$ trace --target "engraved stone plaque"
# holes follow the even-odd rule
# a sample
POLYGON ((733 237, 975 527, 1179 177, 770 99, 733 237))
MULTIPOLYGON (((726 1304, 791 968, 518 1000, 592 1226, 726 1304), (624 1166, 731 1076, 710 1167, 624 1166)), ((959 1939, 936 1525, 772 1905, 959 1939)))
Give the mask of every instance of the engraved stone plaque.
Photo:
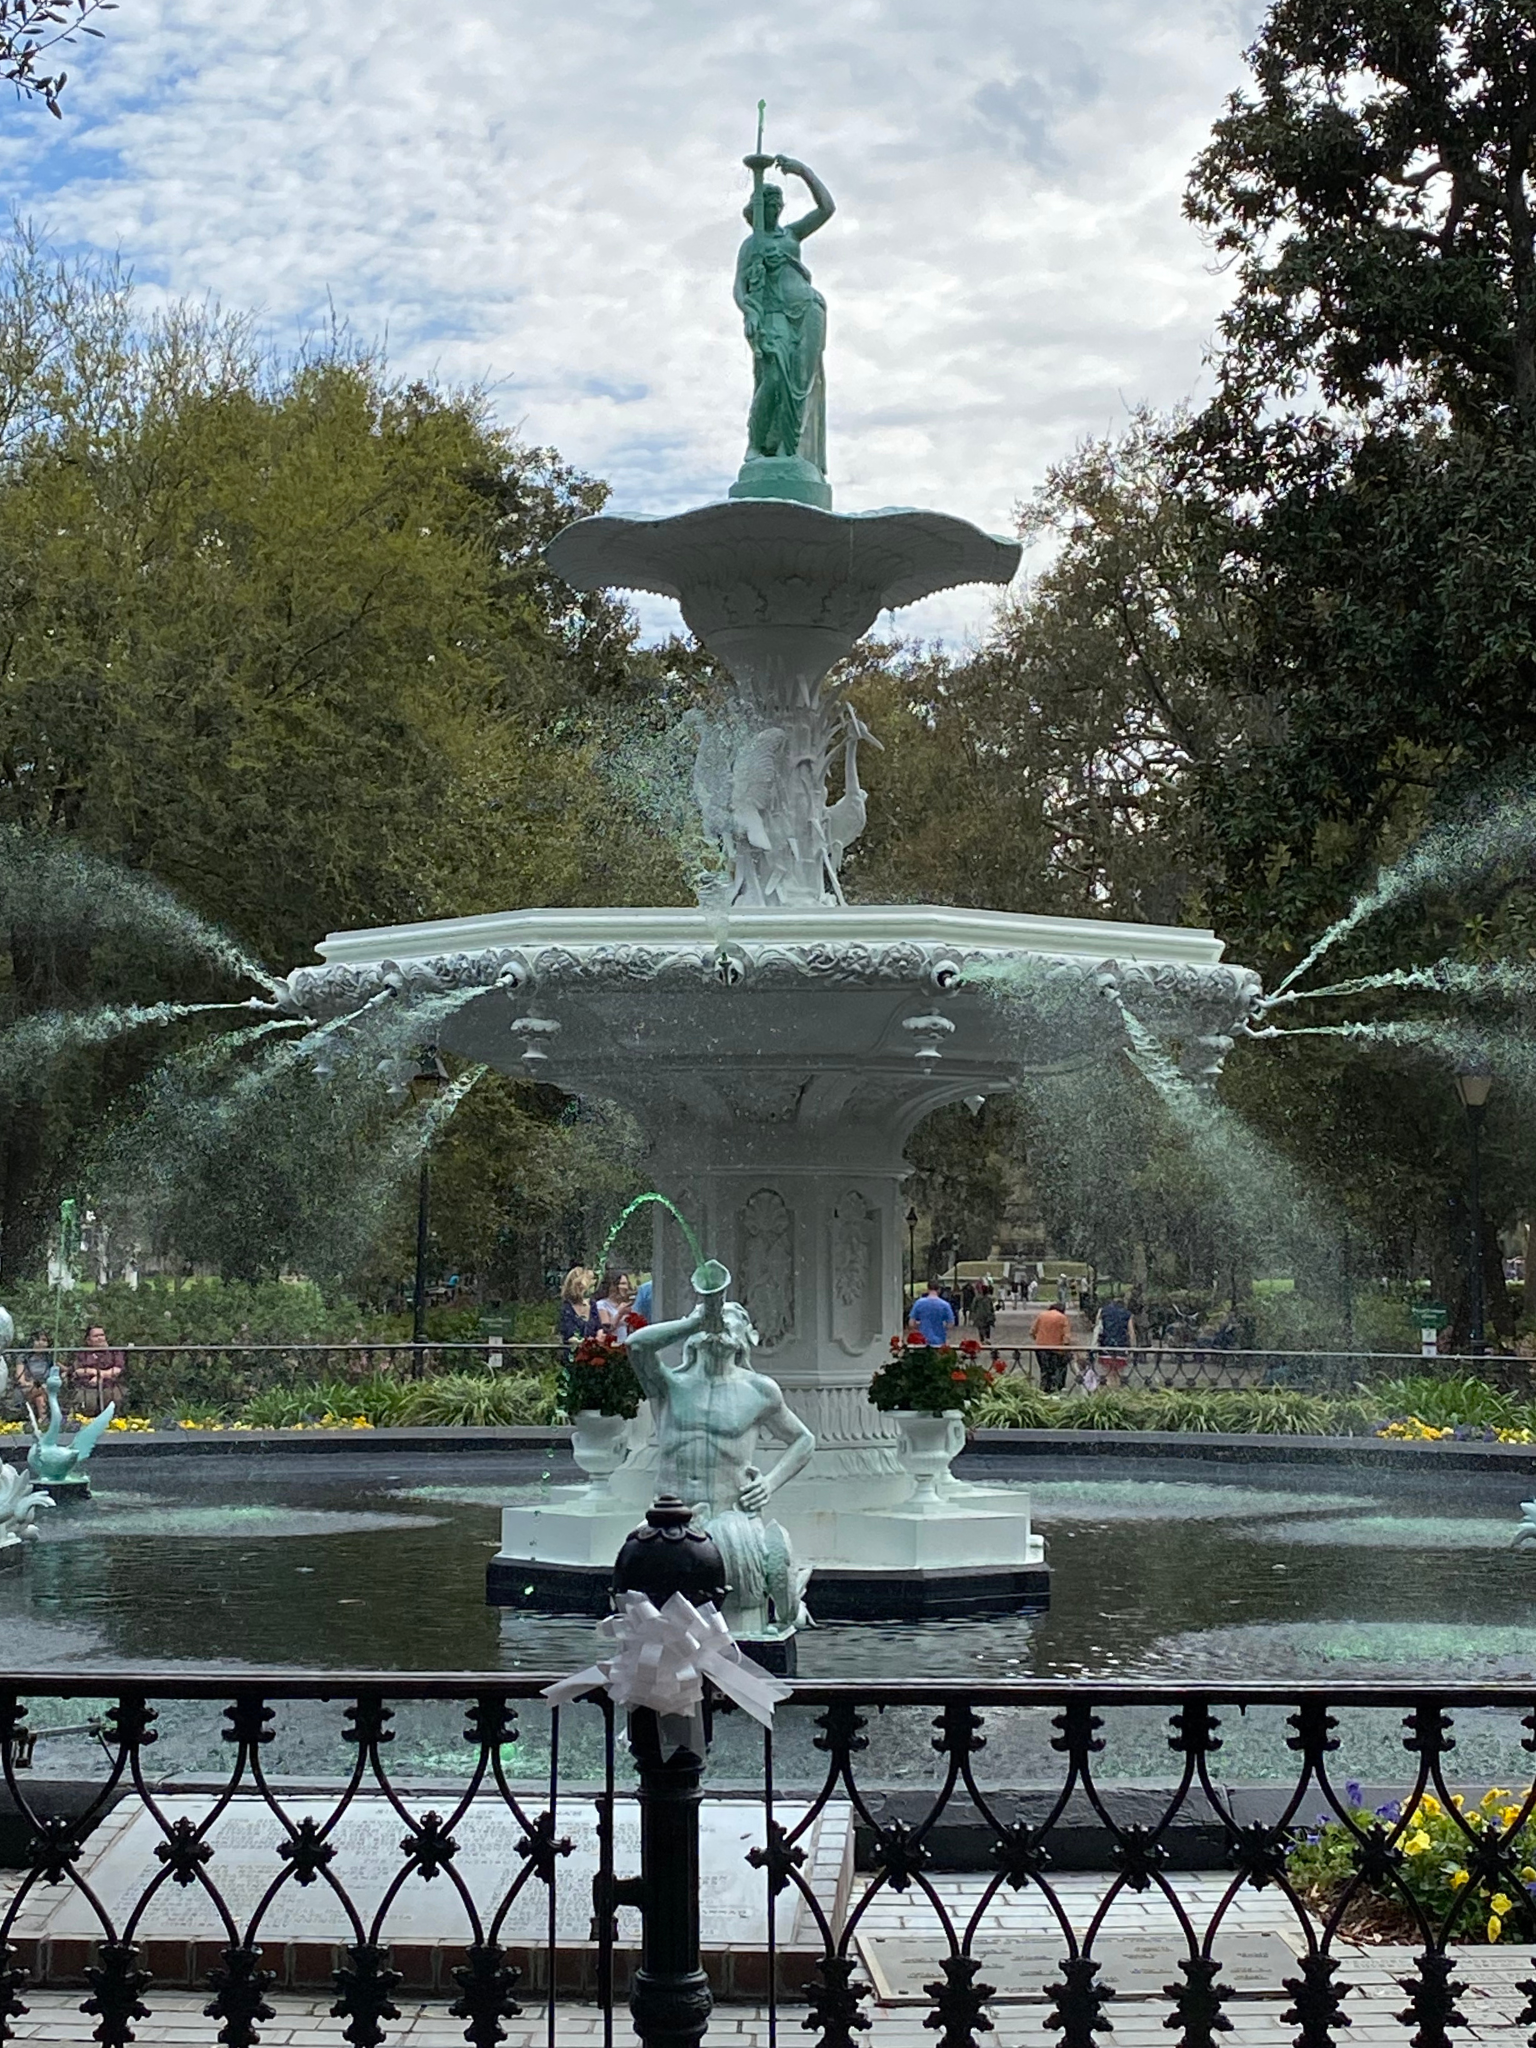
MULTIPOLYGON (((983 1932, 972 1946, 981 1966, 980 1981, 995 1987, 994 2003, 1051 2003, 1045 1987, 1060 1981, 1065 1945, 1058 1935, 983 1932)), ((1100 1981, 1107 1983, 1121 2001, 1154 2000, 1168 2004, 1166 1986, 1184 1982, 1179 1964, 1188 1947, 1173 1935, 1159 1932, 1145 1935, 1103 1935, 1094 1943, 1093 1954, 1100 1963, 1100 1981)), ((860 1936, 855 1939, 880 2004, 931 2004, 925 1985, 942 1980, 942 1963, 949 1950, 942 1940, 905 1934, 860 1936)), ((1222 1967, 1219 1983, 1230 1986, 1233 1998, 1275 1998, 1282 1995, 1282 1979, 1296 1974, 1297 1956, 1277 1932, 1221 1932, 1215 1952, 1222 1967)))
MULTIPOLYGON (((745 1860, 763 1832, 762 1808, 753 1802, 710 1801, 700 1814, 701 1934, 706 1946, 766 1942, 766 1877, 745 1860)), ((207 1838, 214 1854, 202 1868, 244 1930, 267 1889, 286 1867, 278 1855, 286 1830, 262 1800, 239 1798, 215 1822, 207 1838)), ((401 1865, 406 1825, 384 1799, 359 1798, 328 1837, 337 1851, 328 1868, 368 1925, 401 1865)), ((107 1823, 85 1847, 80 1872, 119 1929, 146 1888, 165 1869, 154 1853, 164 1834, 147 1812, 133 1807, 120 1824, 107 1823)), ((501 1906, 523 1867, 518 1820, 498 1801, 480 1799, 451 1832, 458 1846, 452 1864, 486 1926, 501 1906)), ((572 1798, 559 1812, 555 1831, 574 1845, 556 1864, 556 1937, 563 1943, 590 1939, 593 1877, 599 1864, 593 1802, 572 1798)), ((404 1883, 385 1920, 384 1939, 465 1943, 472 1939, 470 1917, 454 1883, 441 1875, 429 1881, 417 1873, 404 1883)), ((280 1888, 260 1924, 265 1940, 347 1941, 353 1937, 345 1909, 323 1877, 303 1887, 292 1876, 280 1888)), ((222 1934, 218 1914, 202 1885, 166 1882, 158 1890, 139 1926, 140 1937, 212 1938, 222 1934)), ((824 1812, 806 1838, 807 1872, 825 1910, 833 1910, 852 1841, 845 1808, 824 1812)), ((20 1932, 95 1936, 101 1925, 78 1888, 48 1886, 35 1891, 20 1932)), ((501 1920, 502 1942, 541 1942, 548 1933, 549 1895, 542 1883, 530 1876, 501 1920)), ((614 1804, 614 1869, 621 1876, 639 1872, 639 1815, 634 1800, 614 1804)), ((776 1903, 776 1938, 786 1944, 811 1932, 803 1900, 792 1886, 776 1903)), ((212 1801, 177 1796, 158 1801, 168 1824, 205 1815, 212 1801)), ((331 1803, 298 1797, 281 1801, 290 1819, 324 1821, 331 1803)), ((638 1942, 639 1914, 628 1907, 617 1916, 621 1943, 638 1942)), ((781 1825, 793 1828, 807 1809, 786 1804, 774 1808, 781 1825)), ((450 1799, 410 1801, 418 1816, 432 1805, 446 1815, 450 1799)))

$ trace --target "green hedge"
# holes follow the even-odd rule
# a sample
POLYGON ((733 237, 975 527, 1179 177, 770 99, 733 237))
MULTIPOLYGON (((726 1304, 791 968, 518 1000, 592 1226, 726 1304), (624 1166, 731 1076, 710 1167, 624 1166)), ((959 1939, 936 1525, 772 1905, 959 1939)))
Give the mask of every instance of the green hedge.
POLYGON ((1091 1394, 1045 1393, 1021 1377, 1000 1381, 973 1409, 970 1420, 975 1427, 1102 1430, 1167 1430, 1238 1434, 1249 1433, 1314 1435, 1370 1433, 1387 1415, 1377 1400, 1363 1397, 1337 1400, 1286 1389, 1106 1390, 1091 1394))

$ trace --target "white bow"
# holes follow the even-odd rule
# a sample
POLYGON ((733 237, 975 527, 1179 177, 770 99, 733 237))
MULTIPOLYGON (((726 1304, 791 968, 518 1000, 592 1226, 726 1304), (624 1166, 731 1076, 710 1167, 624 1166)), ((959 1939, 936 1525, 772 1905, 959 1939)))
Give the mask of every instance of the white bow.
POLYGON ((620 1611, 598 1624, 598 1634, 617 1645, 617 1654, 544 1688, 542 1695, 555 1704, 568 1703, 602 1686, 620 1707, 650 1709, 669 1720, 680 1719, 688 1724, 687 1746, 703 1754, 701 1705, 705 1677, 763 1726, 771 1728, 775 1703, 790 1696, 794 1688, 769 1677, 743 1656, 718 1609, 710 1601, 697 1608, 680 1593, 674 1593, 659 1611, 642 1592, 624 1592, 620 1611))

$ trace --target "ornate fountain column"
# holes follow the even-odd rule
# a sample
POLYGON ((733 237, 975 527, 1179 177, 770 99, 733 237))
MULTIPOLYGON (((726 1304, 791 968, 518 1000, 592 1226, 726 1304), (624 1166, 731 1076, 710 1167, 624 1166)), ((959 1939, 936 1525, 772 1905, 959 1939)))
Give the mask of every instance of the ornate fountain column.
MULTIPOLYGON (((810 1082, 762 1105, 763 1120, 707 1134, 697 1129, 662 1138, 654 1155, 655 1183, 689 1215, 705 1244, 732 1269, 735 1291, 749 1304, 762 1339, 757 1358, 817 1439, 817 1455, 798 1489, 831 1481, 866 1505, 891 1504, 908 1489, 896 1456, 895 1428, 868 1402, 866 1388, 901 1321, 901 1139, 867 1125, 829 1133, 816 1116, 810 1082)), ((687 1248, 668 1217, 656 1224, 654 1248, 658 1314, 684 1313, 690 1301, 687 1248)))

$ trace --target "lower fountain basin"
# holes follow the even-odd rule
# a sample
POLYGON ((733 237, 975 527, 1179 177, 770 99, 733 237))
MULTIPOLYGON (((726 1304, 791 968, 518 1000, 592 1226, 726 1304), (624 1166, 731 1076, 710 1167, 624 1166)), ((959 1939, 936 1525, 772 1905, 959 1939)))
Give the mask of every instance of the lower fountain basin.
MULTIPOLYGON (((896 1621, 1042 1612, 1049 1604, 1050 1575, 1042 1540, 1031 1528, 1028 1489, 951 1484, 946 1497, 876 1509, 794 1504, 792 1487, 774 1501, 773 1513, 787 1528, 797 1557, 814 1563, 806 1604, 817 1621, 896 1621)), ((594 1488, 556 1488, 535 1501, 510 1504, 502 1512, 502 1548, 487 1566, 487 1598, 491 1605, 600 1616, 608 1611, 613 1559, 638 1517, 636 1507, 594 1488)))

